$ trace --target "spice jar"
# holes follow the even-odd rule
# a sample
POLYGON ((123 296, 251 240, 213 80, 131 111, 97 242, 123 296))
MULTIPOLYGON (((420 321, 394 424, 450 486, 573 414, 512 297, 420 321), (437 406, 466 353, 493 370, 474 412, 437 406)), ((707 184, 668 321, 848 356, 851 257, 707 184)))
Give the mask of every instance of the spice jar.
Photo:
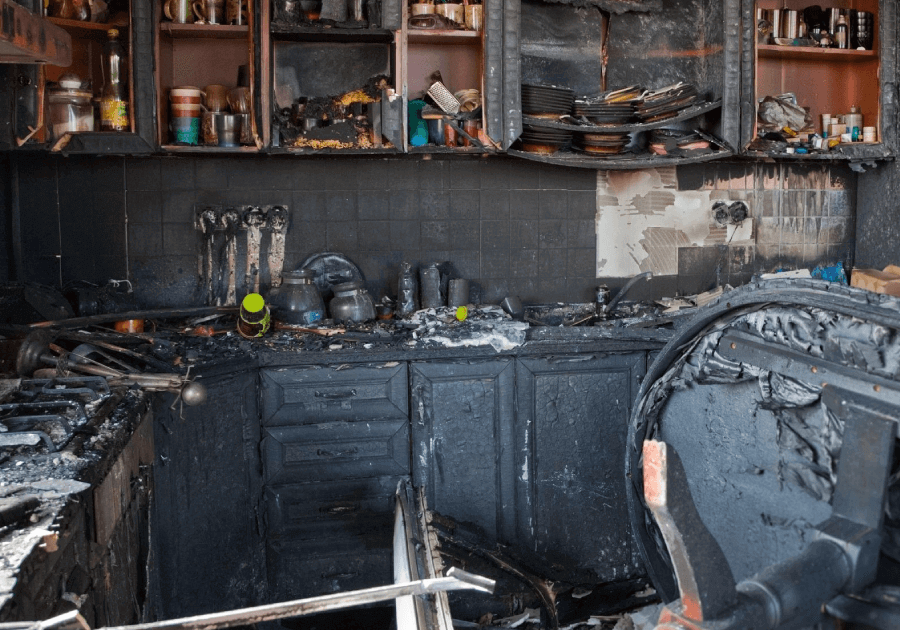
POLYGON ((79 132, 94 131, 94 118, 91 92, 77 88, 60 87, 48 89, 49 120, 50 141, 55 140, 70 132, 79 132))
POLYGON ((237 329, 240 335, 249 339, 263 336, 269 329, 271 321, 269 309, 261 295, 257 293, 249 293, 243 300, 241 304, 237 325, 237 329))

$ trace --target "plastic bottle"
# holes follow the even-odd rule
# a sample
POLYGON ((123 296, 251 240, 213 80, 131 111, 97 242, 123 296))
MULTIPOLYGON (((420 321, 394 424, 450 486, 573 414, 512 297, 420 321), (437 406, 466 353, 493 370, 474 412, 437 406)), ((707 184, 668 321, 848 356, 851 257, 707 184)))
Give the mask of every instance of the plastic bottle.
POLYGON ((110 29, 107 33, 109 39, 104 46, 103 67, 105 81, 100 101, 101 119, 101 131, 130 131, 130 121, 128 109, 127 62, 123 47, 118 38, 120 32, 116 29, 110 29))
POLYGON ((417 299, 417 285, 415 276, 412 272, 410 263, 404 261, 401 263, 400 272, 398 279, 398 289, 397 314, 402 317, 411 314, 417 310, 416 297, 417 299))

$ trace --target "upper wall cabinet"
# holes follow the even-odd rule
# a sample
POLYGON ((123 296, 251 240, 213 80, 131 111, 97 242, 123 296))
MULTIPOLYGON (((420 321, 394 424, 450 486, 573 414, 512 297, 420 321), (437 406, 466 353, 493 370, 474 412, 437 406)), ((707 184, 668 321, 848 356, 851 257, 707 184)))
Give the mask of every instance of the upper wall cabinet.
POLYGON ((812 6, 801 0, 743 0, 742 13, 746 25, 743 44, 747 52, 743 81, 746 98, 742 105, 742 144, 747 154, 788 159, 811 160, 862 160, 889 156, 896 145, 896 98, 891 94, 896 77, 896 3, 891 0, 840 0, 826 7, 812 6), (783 143, 766 132, 783 130, 787 125, 799 134, 783 143), (828 141, 839 142, 837 146, 828 148, 828 141), (820 139, 806 140, 815 133, 820 139))
POLYGON ((577 167, 604 169, 628 169, 713 160, 731 155, 738 140, 739 117, 740 35, 737 18, 738 8, 716 0, 599 0, 576 7, 539 0, 523 0, 521 10, 521 83, 523 132, 509 152, 524 158, 577 167))
POLYGON ((64 29, 71 37, 71 64, 65 67, 48 64, 41 66, 5 66, 16 106, 7 113, 13 138, 7 140, 10 148, 39 149, 65 153, 103 153, 138 154, 152 151, 150 136, 153 123, 141 101, 141 95, 147 92, 148 77, 132 63, 144 45, 149 23, 139 23, 141 6, 133 7, 127 0, 111 1, 108 5, 68 0, 52 0, 44 10, 49 22, 64 29))

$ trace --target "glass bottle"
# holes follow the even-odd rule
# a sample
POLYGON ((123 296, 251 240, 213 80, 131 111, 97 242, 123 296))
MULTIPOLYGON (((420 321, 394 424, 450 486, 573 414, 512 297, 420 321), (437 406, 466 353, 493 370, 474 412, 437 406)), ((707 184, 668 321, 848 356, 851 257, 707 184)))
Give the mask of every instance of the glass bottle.
POLYGON ((841 15, 836 23, 835 42, 837 49, 849 49, 849 29, 845 16, 841 15))
POLYGON ((108 40, 104 47, 103 69, 105 76, 105 82, 101 96, 100 104, 101 114, 101 131, 130 131, 130 124, 128 106, 127 68, 127 59, 122 45, 118 38, 119 34, 118 29, 111 29, 107 32, 108 40))

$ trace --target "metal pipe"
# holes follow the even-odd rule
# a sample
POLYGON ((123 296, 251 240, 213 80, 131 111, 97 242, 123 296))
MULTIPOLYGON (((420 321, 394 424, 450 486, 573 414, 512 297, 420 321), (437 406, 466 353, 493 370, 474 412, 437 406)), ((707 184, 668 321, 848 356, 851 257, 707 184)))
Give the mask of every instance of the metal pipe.
POLYGON ((104 630, 211 630, 249 624, 348 608, 355 606, 392 600, 402 596, 427 594, 442 591, 467 589, 493 593, 495 581, 454 568, 449 568, 445 577, 394 584, 279 603, 157 622, 105 628, 104 630))
POLYGON ((646 271, 631 278, 607 305, 603 306, 602 314, 608 314, 612 313, 617 305, 637 282, 643 279, 650 279, 653 275, 652 271, 646 271))

